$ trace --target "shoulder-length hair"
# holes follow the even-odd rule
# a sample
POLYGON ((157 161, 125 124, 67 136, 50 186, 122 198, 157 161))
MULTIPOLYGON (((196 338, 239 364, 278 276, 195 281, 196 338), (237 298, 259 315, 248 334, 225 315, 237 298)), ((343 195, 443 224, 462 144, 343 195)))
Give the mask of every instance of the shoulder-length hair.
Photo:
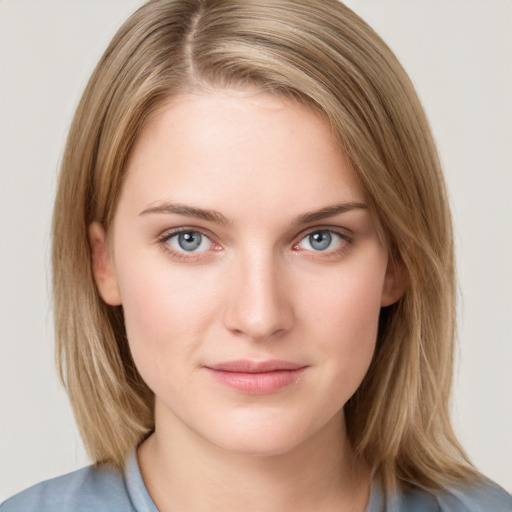
POLYGON ((467 481, 476 474, 456 439, 450 423, 448 402, 452 378, 455 314, 454 258, 450 211, 439 161, 424 113, 409 79, 391 51, 374 31, 347 7, 335 0, 152 0, 135 12, 118 31, 94 71, 75 114, 63 158, 53 219, 53 284, 58 362, 87 451, 96 463, 109 462, 121 467, 127 455, 154 427, 154 397, 134 366, 126 338, 122 307, 107 306, 99 297, 92 274, 88 227, 92 221, 100 221, 107 230, 112 223, 130 149, 148 118, 174 95, 212 87, 254 87, 303 102, 322 115, 331 126, 364 189, 379 232, 392 257, 402 262, 408 280, 404 295, 396 304, 382 309, 376 351, 369 370, 357 392, 345 406, 348 432, 355 451, 366 458, 374 473, 386 487, 414 484, 438 489, 450 482, 467 481))

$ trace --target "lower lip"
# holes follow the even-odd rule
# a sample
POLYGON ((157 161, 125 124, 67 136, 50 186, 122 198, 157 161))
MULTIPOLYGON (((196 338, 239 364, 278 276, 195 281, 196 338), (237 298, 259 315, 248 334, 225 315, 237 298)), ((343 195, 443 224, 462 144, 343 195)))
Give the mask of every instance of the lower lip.
POLYGON ((274 393, 297 382, 300 375, 305 369, 304 367, 292 370, 280 370, 256 373, 237 372, 209 369, 211 368, 205 368, 217 382, 241 392, 248 394, 261 395, 274 393))

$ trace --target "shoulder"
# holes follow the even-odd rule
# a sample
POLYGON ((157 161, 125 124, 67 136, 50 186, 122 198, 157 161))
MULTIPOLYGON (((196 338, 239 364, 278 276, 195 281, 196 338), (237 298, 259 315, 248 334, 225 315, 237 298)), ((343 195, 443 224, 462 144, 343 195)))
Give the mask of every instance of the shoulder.
POLYGON ((403 512, 413 510, 417 512, 499 512, 512 512, 512 496, 492 481, 486 480, 474 485, 467 485, 451 487, 444 491, 432 491, 421 489, 417 489, 401 493, 396 493, 389 497, 387 511, 403 512))
POLYGON ((98 467, 90 466, 65 475, 40 483, 17 494, 0 505, 0 512, 62 512, 66 511, 81 512, 94 510, 96 512, 130 512, 135 510, 132 505, 124 481, 123 474, 110 467, 104 466, 98 467))
POLYGON ((450 489, 449 492, 439 494, 438 499, 441 511, 452 512, 466 511, 477 512, 512 512, 512 496, 502 488, 490 480, 486 480, 477 485, 456 487, 450 489))

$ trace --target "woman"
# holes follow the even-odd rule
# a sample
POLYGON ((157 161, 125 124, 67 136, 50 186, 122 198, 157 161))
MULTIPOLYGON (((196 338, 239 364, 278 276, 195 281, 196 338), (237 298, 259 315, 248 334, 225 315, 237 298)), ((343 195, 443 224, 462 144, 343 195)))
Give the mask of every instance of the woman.
POLYGON ((149 2, 129 19, 114 38, 89 82, 70 132, 55 205, 53 258, 56 331, 62 372, 86 446, 97 465, 33 488, 2 504, 1 510, 362 510, 510 510, 510 496, 474 471, 451 430, 447 402, 451 382, 454 314, 454 286, 451 223, 441 171, 424 115, 408 78, 388 48, 363 21, 337 1, 156 1, 149 2))

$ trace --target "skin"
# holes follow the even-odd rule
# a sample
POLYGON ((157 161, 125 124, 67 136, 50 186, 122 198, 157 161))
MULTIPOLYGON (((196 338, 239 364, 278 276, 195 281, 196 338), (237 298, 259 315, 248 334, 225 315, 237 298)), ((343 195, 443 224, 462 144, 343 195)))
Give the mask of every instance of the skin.
POLYGON ((369 492, 369 472, 364 462, 355 457, 344 429, 343 406, 362 381, 374 352, 380 307, 396 302, 404 290, 400 272, 388 262, 388 254, 380 241, 362 189, 326 123, 306 106, 252 90, 218 90, 173 98, 146 124, 132 151, 113 224, 107 235, 99 222, 90 226, 94 273, 100 293, 107 304, 123 306, 129 343, 138 370, 156 396, 155 433, 137 449, 145 484, 161 512, 176 510, 239 511, 241 502, 245 511, 302 510, 365 510, 369 492), (241 359, 251 361, 286 360, 304 368, 293 382, 270 393, 250 394, 217 382, 206 368, 222 362, 241 359), (202 243, 195 252, 183 250, 174 229, 202 233, 202 243), (210 218, 198 218, 188 209, 176 209, 176 204, 218 212, 210 218), (342 204, 347 209, 304 219, 305 214, 342 204), (326 238, 326 231, 331 237, 330 245, 320 249, 311 234, 326 238))

